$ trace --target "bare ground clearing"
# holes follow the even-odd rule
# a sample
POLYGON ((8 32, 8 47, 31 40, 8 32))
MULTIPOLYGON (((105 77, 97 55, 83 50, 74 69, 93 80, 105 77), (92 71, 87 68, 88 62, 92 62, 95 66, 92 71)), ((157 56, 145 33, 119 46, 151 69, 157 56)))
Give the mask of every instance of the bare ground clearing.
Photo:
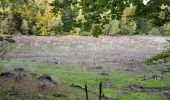
POLYGON ((165 37, 155 36, 118 36, 112 37, 106 36, 102 36, 98 38, 90 37, 73 36, 53 37, 47 37, 27 36, 23 36, 14 38, 17 40, 16 49, 12 51, 9 55, 15 60, 32 61, 39 61, 39 60, 52 64, 60 64, 74 66, 84 68, 91 70, 95 69, 101 69, 105 68, 105 67, 118 69, 126 71, 142 67, 143 65, 142 61, 147 58, 162 51, 167 44, 166 38, 165 37))

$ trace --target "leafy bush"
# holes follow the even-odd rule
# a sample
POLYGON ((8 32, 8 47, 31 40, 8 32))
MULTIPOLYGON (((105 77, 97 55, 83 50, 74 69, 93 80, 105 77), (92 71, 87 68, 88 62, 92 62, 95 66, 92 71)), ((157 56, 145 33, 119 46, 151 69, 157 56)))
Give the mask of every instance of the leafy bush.
POLYGON ((115 35, 119 33, 120 32, 120 28, 119 27, 120 21, 119 21, 115 19, 116 20, 111 20, 109 23, 109 24, 104 25, 103 33, 105 33, 105 35, 115 35))
POLYGON ((23 33, 28 33, 29 29, 28 22, 27 20, 23 19, 21 29, 23 33))
POLYGON ((73 28, 73 29, 70 33, 74 35, 80 35, 81 33, 81 28, 77 27, 75 28, 73 28))
POLYGON ((25 34, 27 33, 33 35, 62 35, 65 33, 80 35, 91 35, 98 36, 103 33, 106 35, 127 34, 125 35, 141 34, 145 33, 154 34, 160 34, 160 30, 152 27, 158 27, 162 26, 161 29, 161 33, 164 35, 170 35, 170 24, 168 23, 170 19, 169 16, 169 6, 168 8, 164 6, 163 9, 160 5, 164 2, 155 2, 154 5, 150 2, 147 3, 147 6, 140 1, 130 0, 131 1, 124 0, 120 0, 118 3, 117 0, 110 0, 106 1, 96 0, 92 1, 72 0, 20 0, 19 2, 15 2, 11 3, 10 1, 17 1, 15 0, 0 0, 0 24, 1 22, 0 29, 1 33, 20 33, 25 34), (146 13, 146 11, 147 10, 150 12, 146 13))
POLYGON ((162 31, 162 34, 165 35, 170 35, 170 22, 166 24, 165 24, 161 27, 162 31))
POLYGON ((98 37, 101 32, 102 34, 101 26, 98 24, 93 24, 91 29, 91 33, 94 37, 98 37))
POLYGON ((137 32, 136 30, 137 34, 148 34, 148 30, 149 32, 153 27, 154 26, 152 22, 152 20, 150 20, 143 18, 137 18, 136 20, 137 28, 137 32))
POLYGON ((82 31, 80 35, 85 36, 92 36, 92 34, 90 32, 82 31))
POLYGON ((13 15, 12 14, 10 2, 9 4, 7 3, 5 7, 1 6, 2 5, 4 4, 1 4, 1 0, 0 2, 0 32, 3 33, 13 33, 13 30, 14 26, 12 21, 13 15))
POLYGON ((148 33, 148 34, 157 35, 158 35, 162 33, 158 30, 160 29, 154 28, 152 28, 148 33))
POLYGON ((168 49, 159 54, 155 55, 150 58, 149 58, 144 61, 146 64, 150 64, 161 63, 166 63, 167 61, 170 57, 170 49, 168 49))
POLYGON ((126 7, 123 12, 123 15, 121 16, 126 17, 130 17, 134 15, 135 15, 136 7, 135 5, 134 7, 131 3, 130 7, 126 7))
POLYGON ((12 39, 12 37, 1 37, 0 35, 0 60, 5 58, 6 54, 12 50, 12 44, 15 43, 15 40, 12 39))
POLYGON ((9 21, 9 18, 6 18, 0 22, 0 24, 1 30, 0 28, 1 33, 12 33, 12 25, 11 27, 12 23, 10 19, 9 21))
POLYGON ((2 12, 6 14, 5 18, 1 19, 1 33, 17 33, 21 32, 23 34, 27 34, 44 35, 48 35, 54 33, 56 26, 58 26, 62 23, 61 18, 61 16, 54 15, 54 14, 55 13, 51 12, 52 6, 50 6, 50 3, 52 3, 52 1, 42 1, 31 0, 27 1, 23 1, 17 2, 17 4, 12 6, 8 6, 4 8, 0 7, 0 13, 2 12))
POLYGON ((120 30, 121 34, 125 34, 132 35, 136 33, 137 26, 135 21, 133 20, 128 19, 125 17, 124 16, 121 20, 120 24, 120 28, 121 32, 120 30))

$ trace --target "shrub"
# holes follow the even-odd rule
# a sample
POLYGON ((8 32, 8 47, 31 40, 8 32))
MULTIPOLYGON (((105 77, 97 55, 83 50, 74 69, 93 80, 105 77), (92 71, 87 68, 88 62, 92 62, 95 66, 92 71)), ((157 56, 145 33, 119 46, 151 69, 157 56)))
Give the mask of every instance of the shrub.
POLYGON ((28 21, 24 19, 23 19, 21 27, 22 32, 24 33, 28 33, 29 27, 28 25, 28 21))
POLYGON ((11 9, 11 6, 7 5, 9 6, 2 7, 1 5, 1 1, 0 4, 0 32, 3 33, 12 33, 13 31, 13 24, 12 19, 13 17, 11 9))
POLYGON ((169 21, 166 25, 165 23, 161 28, 162 30, 162 34, 165 35, 170 35, 170 22, 169 21))
POLYGON ((122 16, 125 17, 129 17, 135 15, 136 7, 137 6, 130 5, 130 7, 126 7, 123 12, 122 16))
POLYGON ((131 4, 130 6, 125 8, 123 12, 122 17, 120 21, 120 30, 122 31, 119 31, 123 34, 132 35, 136 33, 137 26, 135 21, 132 19, 135 14, 136 8, 136 6, 134 6, 131 4))
POLYGON ((85 36, 92 36, 92 34, 90 32, 82 31, 80 35, 85 36))
POLYGON ((158 35, 162 33, 158 30, 160 29, 154 28, 152 28, 148 33, 148 34, 157 35, 158 35))
POLYGON ((102 34, 101 25, 99 24, 93 24, 92 26, 91 33, 94 37, 98 37, 101 32, 102 34))
POLYGON ((163 52, 153 56, 143 61, 147 64, 153 64, 162 63, 166 63, 170 56, 170 48, 168 48, 168 49, 163 51, 163 52))
POLYGON ((135 21, 133 20, 131 20, 125 17, 122 17, 120 24, 120 30, 122 31, 119 31, 123 34, 132 35, 136 33, 137 26, 135 21))
POLYGON ((70 31, 71 34, 76 35, 80 35, 81 33, 81 28, 77 27, 75 29, 74 27, 72 31, 70 31))
POLYGON ((0 24, 2 25, 0 25, 1 27, 1 33, 10 33, 10 28, 8 24, 9 24, 9 22, 7 18, 4 18, 6 19, 2 20, 0 24))
POLYGON ((15 40, 12 39, 12 37, 1 37, 0 35, 0 60, 5 58, 7 53, 10 52, 13 46, 12 47, 13 43, 15 43, 15 40))
POLYGON ((51 11, 52 7, 50 5, 49 1, 43 1, 37 2, 39 1, 30 0, 30 2, 27 2, 27 3, 23 1, 19 2, 18 4, 14 6, 14 9, 12 6, 13 20, 14 18, 13 23, 17 24, 15 26, 16 30, 22 33, 28 33, 32 35, 32 34, 37 35, 49 35, 54 34, 55 30, 55 28, 61 24, 62 23, 61 18, 61 17, 58 13, 58 16, 54 15, 53 11, 52 13, 51 11), (21 26, 20 23, 17 22, 21 22, 21 26))
POLYGON ((139 34, 147 34, 148 32, 149 31, 153 28, 154 24, 153 26, 152 20, 150 20, 142 18, 137 18, 136 21, 137 27, 137 29, 136 33, 139 34))
POLYGON ((111 20, 109 23, 109 24, 104 25, 103 33, 105 33, 105 35, 115 35, 119 33, 120 31, 119 25, 120 21, 119 21, 115 19, 116 20, 111 20))

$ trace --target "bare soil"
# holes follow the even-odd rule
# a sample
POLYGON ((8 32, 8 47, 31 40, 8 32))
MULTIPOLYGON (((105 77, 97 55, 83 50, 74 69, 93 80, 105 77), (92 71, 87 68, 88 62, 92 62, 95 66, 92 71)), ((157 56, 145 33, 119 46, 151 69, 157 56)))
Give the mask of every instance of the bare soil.
POLYGON ((151 56, 161 52, 161 51, 165 49, 164 47, 168 44, 165 37, 155 36, 118 36, 112 37, 106 36, 102 36, 98 38, 90 37, 73 36, 53 37, 49 37, 27 36, 22 36, 20 37, 15 37, 16 41, 17 41, 16 48, 13 52, 9 54, 13 59, 35 61, 41 60, 50 64, 60 64, 74 66, 84 68, 91 70, 101 70, 105 68, 103 67, 113 68, 125 71, 129 71, 134 70, 143 66, 145 65, 142 63, 144 59, 151 57, 151 56))
MULTIPOLYGON (((20 78, 19 74, 18 74, 19 72, 14 71, 12 72, 4 72, 0 73, 0 89, 10 89, 10 91, 8 91, 8 94, 4 94, 10 96, 9 97, 8 100, 32 100, 33 98, 36 99, 42 99, 45 97, 37 96, 38 92, 40 94, 52 95, 55 94, 59 94, 63 92, 64 90, 63 86, 54 84, 54 82, 47 81, 43 81, 38 79, 29 77, 25 77, 24 79, 20 79, 18 82, 18 78, 20 78)), ((0 97, 3 96, 5 95, 3 94, 0 94, 0 97)), ((23 73, 28 75, 28 73, 25 72, 23 73)), ((41 75, 40 77, 42 77, 41 75)))

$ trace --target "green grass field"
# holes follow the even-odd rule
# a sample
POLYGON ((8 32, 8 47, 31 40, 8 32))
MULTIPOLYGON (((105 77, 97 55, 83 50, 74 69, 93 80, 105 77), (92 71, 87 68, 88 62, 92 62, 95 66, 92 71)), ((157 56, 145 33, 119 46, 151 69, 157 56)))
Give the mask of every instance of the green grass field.
MULTIPOLYGON (((164 79, 156 81, 157 80, 151 79, 150 79, 143 81, 142 80, 139 76, 130 74, 123 73, 115 70, 110 70, 109 75, 105 76, 97 74, 97 73, 74 67, 68 66, 57 65, 53 65, 47 64, 43 62, 30 62, 14 61, 9 62, 11 63, 5 62, 4 62, 0 64, 1 66, 0 68, 1 72, 10 69, 3 67, 3 66, 7 64, 8 66, 9 64, 13 67, 10 70, 14 69, 18 67, 25 66, 23 67, 26 71, 35 72, 39 75, 41 75, 45 74, 49 75, 57 82, 65 86, 69 86, 72 84, 78 85, 79 86, 84 87, 84 84, 87 84, 89 90, 93 91, 97 96, 98 92, 98 86, 100 82, 109 82, 113 84, 113 87, 105 87, 103 88, 103 92, 105 95, 107 97, 120 100, 165 100, 162 98, 165 98, 165 95, 161 93, 151 93, 141 92, 127 91, 127 93, 117 93, 118 90, 127 90, 127 86, 133 84, 142 86, 146 88, 161 87, 166 87, 170 85, 170 78, 168 77, 164 77, 164 79)), ((74 95, 76 95, 70 91, 70 93, 68 88, 67 95, 71 94, 74 95)), ((77 97, 80 95, 83 95, 83 91, 81 91, 79 95, 77 97)), ((88 93, 92 94, 91 92, 88 93)), ((3 92, 5 91, 0 91, 3 92)))

